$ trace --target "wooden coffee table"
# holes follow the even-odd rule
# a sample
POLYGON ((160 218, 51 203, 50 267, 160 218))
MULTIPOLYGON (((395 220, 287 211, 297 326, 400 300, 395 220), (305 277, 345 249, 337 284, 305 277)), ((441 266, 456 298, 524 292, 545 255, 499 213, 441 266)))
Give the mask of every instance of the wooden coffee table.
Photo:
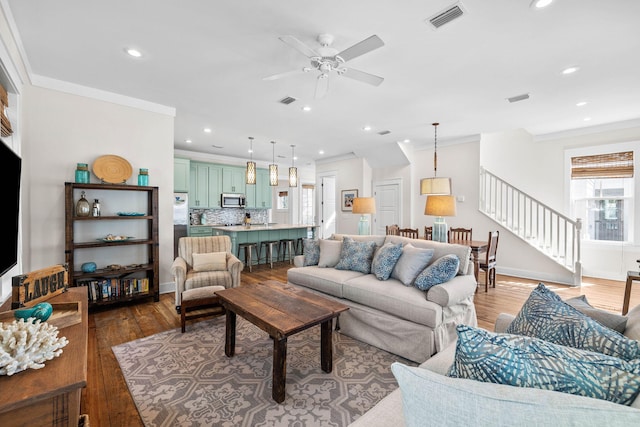
POLYGON ((348 306, 293 286, 275 281, 266 281, 260 284, 241 285, 240 287, 216 291, 221 303, 226 310, 226 328, 225 351, 226 356, 233 357, 235 350, 236 314, 241 316, 269 334, 273 341, 273 349, 272 398, 281 404, 285 399, 287 337, 316 325, 321 324, 321 369, 329 374, 332 370, 332 320, 342 312, 348 310, 348 306))

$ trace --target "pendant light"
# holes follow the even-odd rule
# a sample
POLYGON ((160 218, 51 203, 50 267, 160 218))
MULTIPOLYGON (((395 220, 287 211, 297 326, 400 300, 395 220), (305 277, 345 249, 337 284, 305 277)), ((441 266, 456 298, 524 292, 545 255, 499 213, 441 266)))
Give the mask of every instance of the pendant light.
POLYGON ((437 177, 437 127, 440 123, 431 123, 434 127, 434 178, 425 178, 420 181, 420 195, 451 195, 451 179, 447 178, 437 177))
POLYGON ((256 185, 256 163, 252 159, 253 148, 252 150, 253 137, 249 137, 250 145, 249 154, 250 152, 250 161, 247 162, 246 171, 246 184, 251 185, 256 185))
POLYGON ((294 164, 295 157, 294 153, 294 149, 295 145, 291 145, 292 151, 292 167, 289 168, 289 187, 297 187, 298 185, 298 176, 297 169, 294 164))
POLYGON ((271 143, 273 147, 273 163, 269 165, 269 172, 270 186, 277 186, 278 184, 278 167, 276 163, 275 162, 275 146, 276 142, 275 141, 271 141, 271 143))

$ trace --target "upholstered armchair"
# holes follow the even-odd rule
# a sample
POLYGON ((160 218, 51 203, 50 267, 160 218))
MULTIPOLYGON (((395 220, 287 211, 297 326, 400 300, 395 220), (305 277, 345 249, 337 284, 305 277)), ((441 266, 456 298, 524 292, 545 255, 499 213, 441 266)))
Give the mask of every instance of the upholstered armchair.
POLYGON ((211 286, 223 286, 227 288, 239 287, 241 278, 241 272, 244 266, 242 262, 231 252, 231 239, 227 236, 205 236, 201 237, 183 237, 179 239, 178 248, 178 254, 171 267, 171 272, 174 277, 176 284, 175 302, 177 312, 180 313, 181 308, 181 293, 186 290, 211 286))

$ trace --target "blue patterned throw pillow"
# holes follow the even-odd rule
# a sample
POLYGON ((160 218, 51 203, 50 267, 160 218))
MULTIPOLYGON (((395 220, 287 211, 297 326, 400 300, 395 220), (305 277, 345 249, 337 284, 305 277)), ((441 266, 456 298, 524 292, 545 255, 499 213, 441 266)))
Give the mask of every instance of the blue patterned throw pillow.
POLYGON ((371 264, 376 245, 375 241, 356 241, 349 237, 344 237, 339 262, 334 268, 338 270, 348 270, 361 272, 367 274, 369 274, 371 270, 371 264))
POLYGON ((417 288, 425 291, 438 284, 447 282, 456 276, 460 262, 459 258, 453 254, 449 254, 441 257, 425 268, 415 279, 414 284, 417 288))
POLYGON ((378 280, 387 280, 391 275, 393 269, 402 254, 403 243, 396 244, 390 243, 386 243, 378 250, 373 259, 371 267, 371 270, 378 280))
POLYGON ((303 239, 303 245, 304 257, 303 266, 307 266, 318 265, 320 256, 320 247, 318 239, 303 239))
POLYGON ((448 373, 449 377, 472 379, 478 381, 556 391, 605 400, 626 405, 631 405, 640 391, 640 359, 629 362, 599 353, 558 345, 538 338, 508 334, 498 334, 464 325, 457 326, 458 337, 454 362, 448 373))
POLYGON ((623 359, 627 361, 640 358, 640 342, 632 340, 617 332, 600 324, 563 301, 560 297, 541 283, 532 292, 518 314, 504 333, 532 336, 561 345, 598 352, 623 359))

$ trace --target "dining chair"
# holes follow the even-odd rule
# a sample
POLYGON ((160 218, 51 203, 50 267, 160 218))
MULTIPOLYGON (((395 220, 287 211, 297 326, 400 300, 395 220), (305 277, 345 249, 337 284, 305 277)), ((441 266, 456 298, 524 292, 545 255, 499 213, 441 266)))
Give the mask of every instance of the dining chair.
POLYGON ((431 226, 426 226, 424 227, 425 233, 425 240, 433 240, 433 227, 431 226))
POLYGON ((479 263, 479 269, 485 271, 485 292, 488 292, 488 285, 491 284, 493 288, 495 288, 496 278, 496 269, 497 261, 496 257, 499 237, 499 231, 489 232, 489 237, 485 260, 479 263))
POLYGON ((387 225, 386 228, 386 235, 398 235, 399 233, 399 226, 396 224, 392 224, 394 225, 387 225))
POLYGON ((401 236, 406 237, 418 239, 419 237, 419 232, 418 228, 413 229, 411 228, 403 228, 398 230, 398 234, 401 236))
POLYGON ((457 240, 472 241, 472 228, 464 228, 460 227, 458 228, 450 228, 448 231, 448 241, 457 240))

